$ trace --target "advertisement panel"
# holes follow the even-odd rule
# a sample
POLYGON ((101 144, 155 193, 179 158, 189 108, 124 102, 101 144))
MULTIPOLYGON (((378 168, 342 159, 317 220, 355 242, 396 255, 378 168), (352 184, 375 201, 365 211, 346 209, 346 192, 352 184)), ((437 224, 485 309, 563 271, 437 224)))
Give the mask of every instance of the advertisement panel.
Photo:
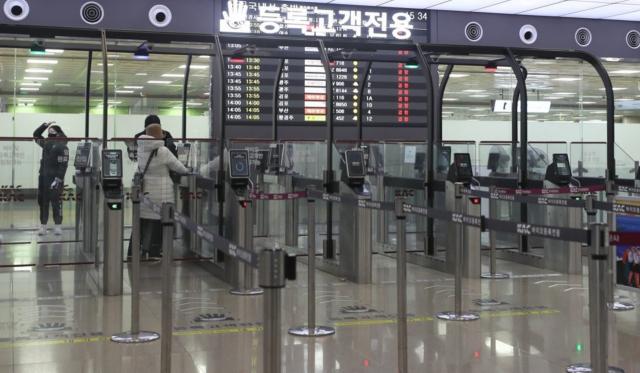
MULTIPOLYGON (((635 246, 616 246, 616 282, 618 286, 624 287, 630 290, 640 291, 640 245, 635 246)), ((626 232, 640 232, 640 216, 636 215, 630 215, 622 213, 615 213, 615 231, 626 232)), ((623 196, 617 196, 615 203, 636 206, 640 206, 640 198, 623 196)))

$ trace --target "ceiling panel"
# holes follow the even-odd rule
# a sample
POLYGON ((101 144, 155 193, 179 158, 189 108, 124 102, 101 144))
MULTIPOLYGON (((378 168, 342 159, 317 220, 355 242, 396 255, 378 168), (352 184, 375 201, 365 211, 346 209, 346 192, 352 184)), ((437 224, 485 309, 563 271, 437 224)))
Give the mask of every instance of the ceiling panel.
POLYGON ((605 18, 611 20, 632 21, 640 21, 640 10, 636 12, 628 13, 620 15, 605 18))
POLYGON ((563 0, 510 0, 499 4, 491 6, 486 7, 478 10, 480 12, 496 13, 505 14, 516 14, 540 8, 550 5, 558 3, 563 2, 563 0))
POLYGON ((640 11, 640 5, 631 5, 612 4, 584 11, 573 13, 566 15, 569 17, 598 19, 640 11))
POLYGON ((519 14, 527 15, 542 16, 562 16, 567 14, 595 8, 601 8, 607 6, 602 3, 587 2, 573 1, 564 1, 551 5, 542 7, 528 11, 520 13, 519 14))
POLYGON ((506 0, 477 0, 473 1, 463 0, 452 0, 435 6, 429 7, 429 9, 438 10, 466 11, 474 11, 482 8, 500 3, 506 0))

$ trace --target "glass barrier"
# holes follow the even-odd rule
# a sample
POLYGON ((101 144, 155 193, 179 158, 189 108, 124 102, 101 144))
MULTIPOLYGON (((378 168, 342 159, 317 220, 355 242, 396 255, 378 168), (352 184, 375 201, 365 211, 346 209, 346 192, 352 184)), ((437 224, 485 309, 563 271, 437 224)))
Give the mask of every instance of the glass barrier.
MULTIPOLYGON (((637 167, 638 161, 631 156, 626 150, 616 143, 614 149, 614 155, 616 163, 616 169, 617 177, 623 179, 635 179, 635 175, 637 167)), ((606 150, 605 152, 605 164, 606 162, 606 150)))
POLYGON ((436 179, 441 180, 445 179, 452 161, 453 155, 457 153, 466 153, 470 154, 471 162, 473 169, 473 174, 478 175, 479 164, 477 158, 477 147, 476 142, 470 141, 439 141, 435 143, 433 156, 434 158, 434 163, 436 179))
MULTIPOLYGON (((45 265, 60 265, 95 261, 91 247, 84 249, 81 244, 82 214, 82 188, 74 184, 75 180, 73 163, 78 145, 92 140, 73 138, 43 138, 37 142, 30 138, 0 138, 0 172, 5 176, 0 189, 0 236, 4 256, 0 254, 0 264, 5 266, 30 264, 45 265)), ((93 140, 94 146, 99 149, 99 142, 93 140)), ((47 135, 46 128, 43 128, 43 136, 47 135)), ((94 167, 100 164, 93 159, 94 167)))
POLYGON ((514 175, 508 175, 511 173, 513 164, 512 160, 513 142, 489 141, 484 141, 479 143, 478 154, 479 163, 477 169, 477 176, 486 176, 502 178, 510 177, 514 177, 514 175))
POLYGON ((389 142, 387 141, 383 143, 383 155, 384 159, 383 166, 385 175, 395 177, 417 179, 424 179, 426 163, 426 156, 428 149, 427 143, 421 142, 389 142))
MULTIPOLYGON (((527 166, 529 178, 533 180, 544 180, 548 166, 552 161, 553 154, 567 154, 567 142, 529 142, 527 152, 527 166)), ((570 164, 574 165, 575 162, 570 158, 570 164)))
POLYGON ((574 142, 570 144, 570 153, 569 155, 572 168, 572 176, 577 177, 603 178, 606 176, 607 162, 607 146, 606 142, 574 142))

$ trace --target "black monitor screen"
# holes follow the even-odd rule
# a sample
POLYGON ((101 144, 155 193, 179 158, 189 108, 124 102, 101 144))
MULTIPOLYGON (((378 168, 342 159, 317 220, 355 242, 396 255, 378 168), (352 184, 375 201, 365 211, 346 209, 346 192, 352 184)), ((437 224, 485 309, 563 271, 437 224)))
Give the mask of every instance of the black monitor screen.
POLYGON ((426 153, 424 152, 417 152, 415 161, 414 166, 414 170, 423 171, 425 167, 426 157, 426 153))
POLYGON ((268 166, 271 167, 279 167, 281 164, 281 157, 283 148, 283 144, 276 144, 275 146, 271 146, 269 152, 269 159, 268 166))
POLYGON ((458 176, 467 177, 473 176, 472 167, 471 165, 470 154, 466 153, 456 153, 454 156, 455 164, 457 171, 458 176))
POLYGON ((245 150, 230 150, 230 174, 231 178, 245 178, 249 177, 249 171, 248 152, 245 150))
POLYGON ((451 164, 451 147, 442 147, 438 149, 437 164, 438 169, 446 171, 449 167, 451 164))
POLYGON ((113 179, 122 178, 122 150, 109 149, 111 150, 103 150, 102 154, 103 154, 102 174, 103 178, 108 179, 113 179))
POLYGON ((349 177, 353 177, 360 178, 365 177, 364 155, 362 151, 346 151, 345 155, 347 167, 347 173, 349 177))
POLYGON ((565 154, 554 154, 553 157, 554 163, 556 164, 557 170, 557 174, 560 176, 570 176, 571 174, 571 170, 570 168, 568 156, 565 154))
POLYGON ((91 143, 83 143, 78 145, 74 161, 74 168, 86 168, 90 166, 91 143))

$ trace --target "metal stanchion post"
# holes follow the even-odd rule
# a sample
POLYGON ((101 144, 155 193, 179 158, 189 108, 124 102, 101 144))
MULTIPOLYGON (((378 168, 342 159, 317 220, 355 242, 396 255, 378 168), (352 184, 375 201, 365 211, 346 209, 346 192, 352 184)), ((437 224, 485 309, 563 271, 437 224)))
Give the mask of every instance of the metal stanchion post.
POLYGON ((263 316, 264 322, 263 345, 263 373, 281 373, 281 317, 280 313, 281 297, 281 289, 285 287, 285 251, 281 248, 274 248, 272 249, 266 249, 261 253, 259 271, 260 286, 264 289, 264 312, 263 316))
POLYGON ((315 199, 307 198, 308 206, 308 245, 307 243, 308 251, 308 322, 307 326, 296 327, 289 330, 289 334, 300 336, 327 336, 335 333, 335 328, 324 326, 316 326, 315 303, 315 260, 316 244, 315 239, 316 235, 315 228, 315 199))
MULTIPOLYGON (((625 302, 620 302, 616 301, 615 288, 617 282, 615 274, 616 256, 615 255, 608 255, 607 266, 607 279, 605 282, 605 287, 607 303, 607 307, 611 310, 618 311, 634 310, 635 306, 633 304, 625 302)), ((613 189, 614 185, 614 181, 605 181, 606 189, 607 203, 615 203, 615 193, 613 189)), ((587 215, 589 220, 589 198, 591 197, 591 210, 593 214, 592 220, 595 221, 595 209, 593 209, 593 202, 595 196, 587 196, 587 215)), ((613 226, 613 221, 615 218, 615 214, 610 211, 607 214, 607 221, 609 226, 613 226)))
MULTIPOLYGON (((508 279, 510 275, 501 273, 497 273, 496 242, 496 234, 495 230, 489 230, 490 252, 490 272, 481 274, 481 278, 486 279, 508 279)), ((497 205, 497 201, 491 198, 489 200, 489 214, 491 219, 498 219, 497 205)), ((491 196, 495 194, 497 189, 495 186, 491 186, 490 189, 491 196)))
POLYGON ((589 226, 591 237, 591 243, 589 255, 589 304, 590 338, 590 364, 581 364, 571 365, 566 368, 566 372, 571 373, 585 372, 602 373, 625 373, 622 369, 608 366, 608 318, 605 282, 608 281, 607 264, 607 258, 610 254, 608 251, 608 237, 609 231, 606 225, 599 223, 594 223, 589 226))
POLYGON ((407 300, 406 243, 406 216, 403 209, 405 198, 398 198, 395 202, 396 227, 397 255, 397 303, 398 325, 398 373, 408 373, 408 354, 407 350, 408 346, 407 315, 407 300))
POLYGON ((162 204, 162 216, 161 220, 163 228, 162 239, 162 300, 161 333, 164 336, 161 341, 161 373, 170 373, 171 369, 172 337, 172 310, 173 280, 173 261, 174 205, 169 203, 162 204))
POLYGON ((131 282, 131 331, 112 335, 111 341, 119 343, 138 343, 154 341, 161 337, 158 333, 139 330, 140 312, 140 282, 139 278, 140 270, 140 196, 141 188, 134 178, 134 183, 131 190, 132 212, 132 234, 131 238, 132 256, 131 267, 132 265, 131 282))
MULTIPOLYGON (((455 253, 455 304, 455 312, 447 311, 436 314, 439 319, 453 321, 474 321, 479 319, 479 315, 472 313, 462 313, 462 272, 464 263, 464 259, 462 255, 463 227, 462 225, 456 223, 456 234, 455 247, 447 249, 453 249, 455 253)), ((462 212, 462 198, 461 189, 463 185, 462 183, 455 183, 455 207, 456 212, 462 212)))

